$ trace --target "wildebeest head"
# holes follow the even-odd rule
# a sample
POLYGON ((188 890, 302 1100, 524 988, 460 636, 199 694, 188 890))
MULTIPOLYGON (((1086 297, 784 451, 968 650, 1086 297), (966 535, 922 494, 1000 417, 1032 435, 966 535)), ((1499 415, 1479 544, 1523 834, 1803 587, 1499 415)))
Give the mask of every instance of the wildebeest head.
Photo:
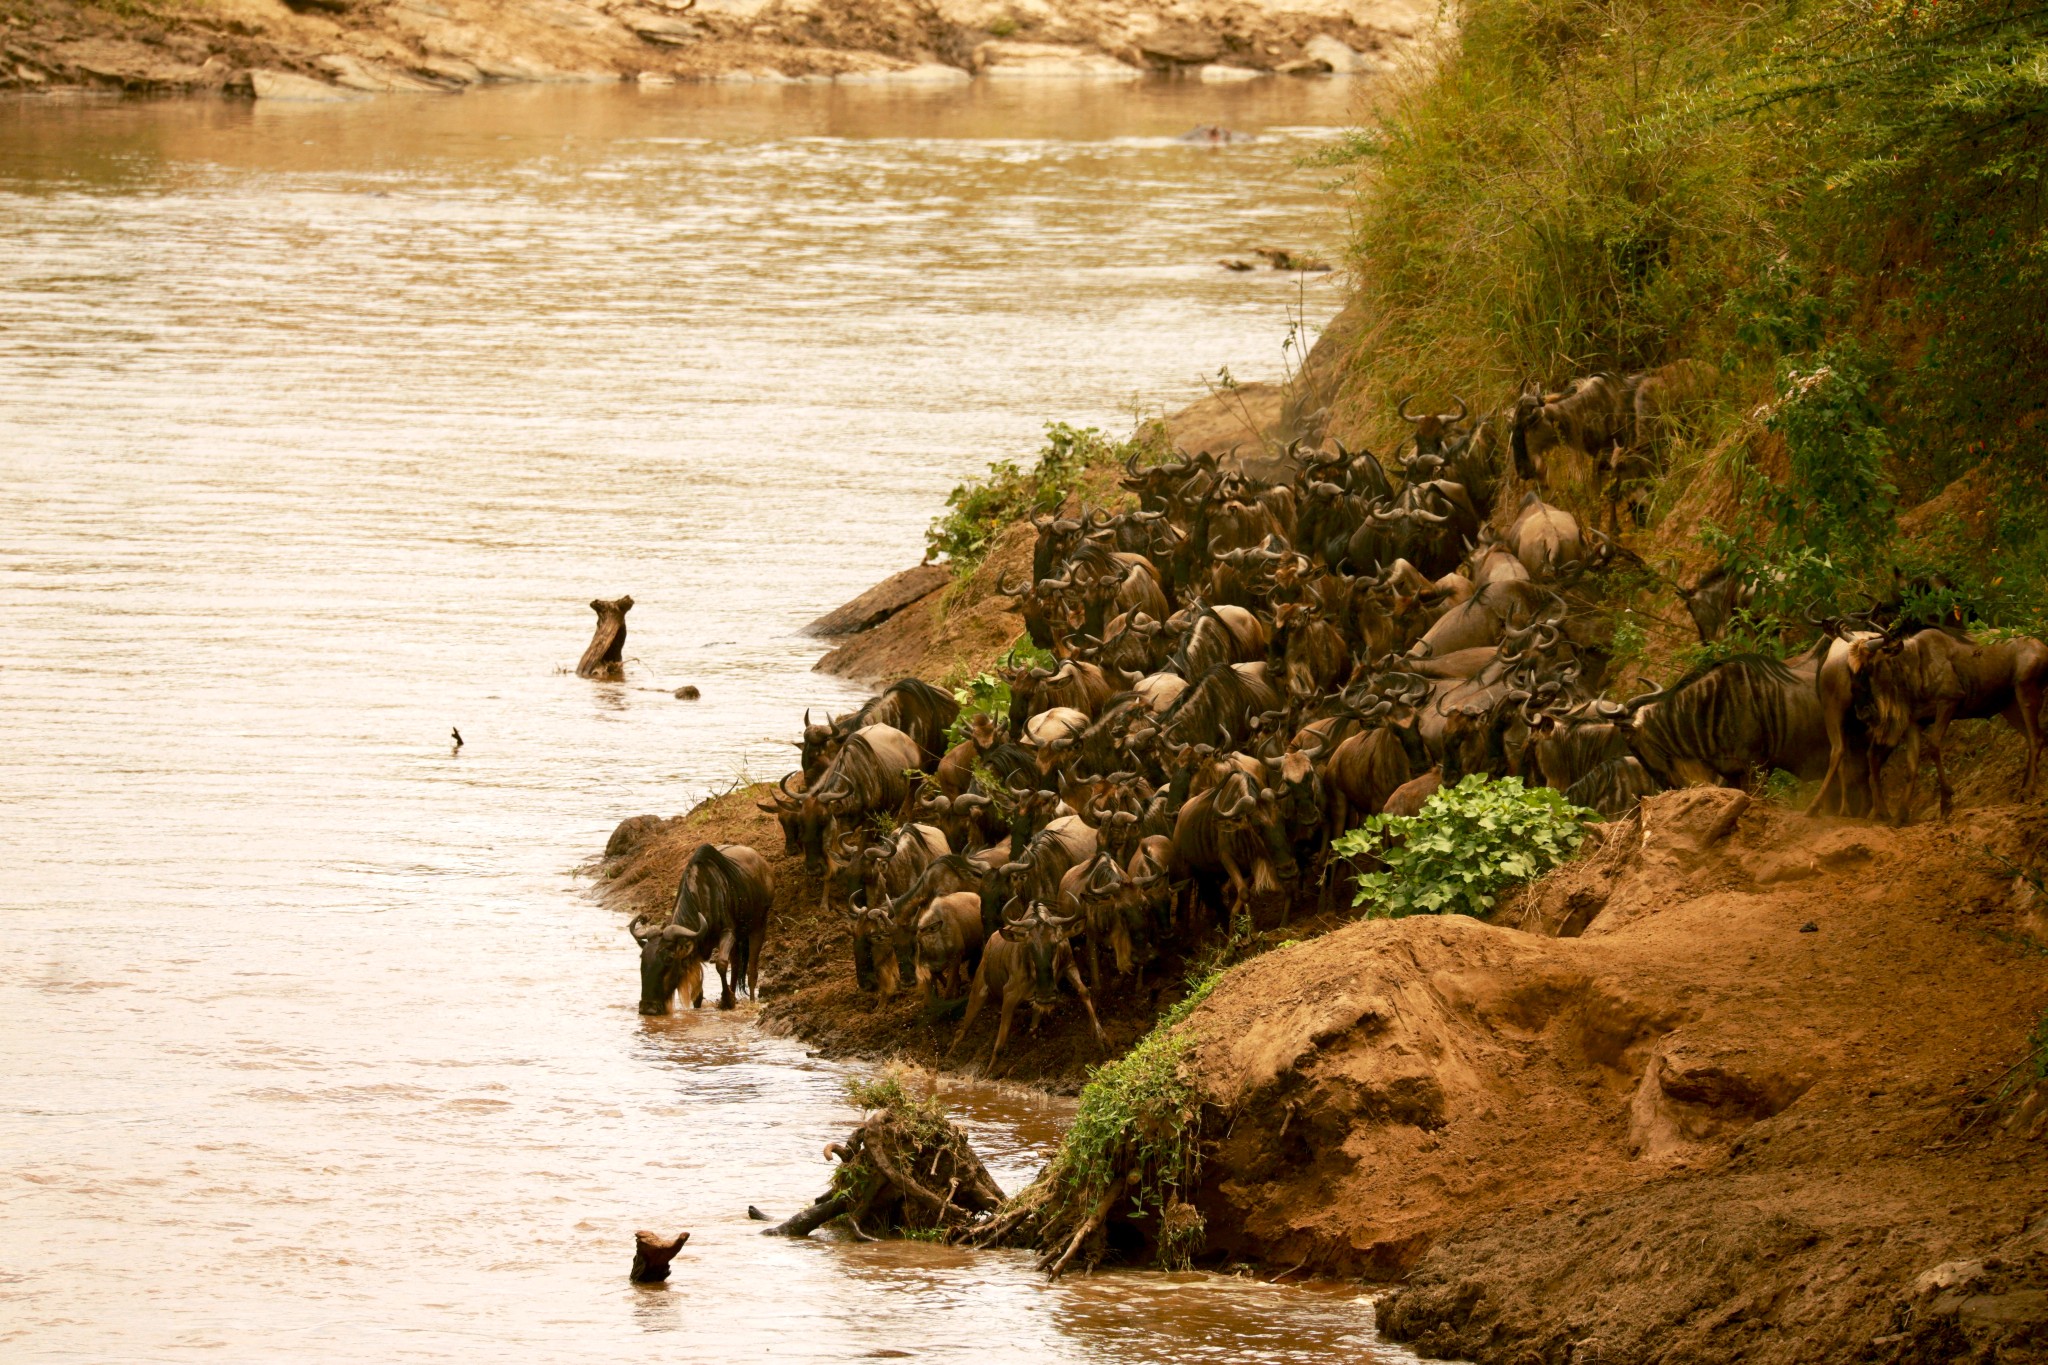
POLYGON ((1401 401, 1397 410, 1400 417, 1413 426, 1416 451, 1418 455, 1439 456, 1443 454, 1445 442, 1452 426, 1464 420, 1469 412, 1462 397, 1452 395, 1457 407, 1456 413, 1430 413, 1417 416, 1409 414, 1408 405, 1414 399, 1411 395, 1401 401))
POLYGON ((1280 888, 1273 878, 1292 879, 1298 871, 1290 842, 1281 821, 1276 793, 1252 782, 1246 773, 1233 771, 1217 790, 1213 807, 1220 837, 1246 837, 1263 846, 1263 855, 1254 861, 1253 894, 1267 896, 1277 894, 1280 888))
POLYGON ((1080 923, 1080 916, 1055 916, 1043 901, 1035 901, 1025 910, 1004 916, 1004 935, 1018 942, 1028 984, 1026 996, 1036 1018, 1044 1015, 1058 1000, 1058 961, 1061 950, 1080 923))
POLYGON ((1702 643, 1711 643, 1721 638, 1738 612, 1749 607, 1758 593, 1759 584, 1755 576, 1741 573, 1723 564, 1709 571, 1691 589, 1680 589, 1686 608, 1694 621, 1702 643))
POLYGON ((843 739, 835 720, 829 714, 824 724, 813 723, 808 707, 805 712, 800 758, 800 767, 807 783, 813 780, 825 770, 843 739))
POLYGON ((792 788, 792 781, 801 778, 801 773, 791 772, 772 790, 769 803, 756 803, 758 809, 776 816, 784 836, 785 853, 789 856, 804 856, 806 871, 812 875, 821 875, 826 871, 825 839, 827 819, 824 813, 802 787, 792 788))
POLYGON ((674 924, 657 929, 649 927, 643 917, 636 917, 628 927, 641 948, 641 996, 638 1008, 641 1015, 664 1015, 669 1013, 672 998, 681 989, 694 1008, 701 1005, 703 958, 697 949, 702 930, 674 924))

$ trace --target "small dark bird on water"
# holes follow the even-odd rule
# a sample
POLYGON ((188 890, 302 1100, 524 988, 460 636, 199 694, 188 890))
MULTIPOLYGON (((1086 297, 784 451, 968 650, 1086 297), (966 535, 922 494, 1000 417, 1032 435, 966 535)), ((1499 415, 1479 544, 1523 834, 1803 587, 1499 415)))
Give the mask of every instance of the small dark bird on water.
POLYGON ((453 751, 459 751, 463 746, 464 742, 459 730, 459 728, 451 727, 451 733, 453 740, 453 751))

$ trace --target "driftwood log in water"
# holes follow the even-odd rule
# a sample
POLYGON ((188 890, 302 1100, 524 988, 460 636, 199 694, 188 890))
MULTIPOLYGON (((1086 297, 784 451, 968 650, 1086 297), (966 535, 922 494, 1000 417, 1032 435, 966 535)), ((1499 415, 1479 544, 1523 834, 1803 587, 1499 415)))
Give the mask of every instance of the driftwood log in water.
POLYGON ((646 1230, 636 1231, 636 1245, 629 1278, 635 1283, 657 1283, 666 1281, 669 1277, 671 1261, 689 1239, 687 1230, 670 1239, 646 1230))
POLYGON ((625 617, 634 604, 629 594, 614 600, 594 599, 588 604, 598 616, 598 621, 590 644, 582 656, 576 668, 576 676, 607 681, 621 681, 624 675, 622 654, 627 634, 625 617))
POLYGON ((963 1132, 929 1107, 884 1110, 860 1125, 845 1142, 832 1144, 826 1151, 840 1162, 829 1190, 808 1209, 766 1231, 764 1235, 805 1236, 827 1222, 844 1216, 856 1234, 870 1239, 901 1232, 961 1229, 998 1209, 1005 1197, 970 1147, 963 1132))

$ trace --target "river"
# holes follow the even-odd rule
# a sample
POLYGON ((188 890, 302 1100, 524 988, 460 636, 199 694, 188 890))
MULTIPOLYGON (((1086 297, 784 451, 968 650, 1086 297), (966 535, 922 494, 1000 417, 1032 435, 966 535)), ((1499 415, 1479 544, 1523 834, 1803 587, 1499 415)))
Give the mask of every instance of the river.
MULTIPOLYGON (((676 812, 737 779, 783 772, 803 707, 848 705, 850 689, 814 673, 801 623, 919 556, 922 527, 951 485, 999 455, 1028 456, 1048 418, 1115 428, 1200 395, 1205 374, 1276 375, 1289 322, 1335 310, 1331 284, 1220 270, 1215 258, 1267 243, 1332 252, 1339 225, 1301 158, 1347 119, 1355 86, 1265 80, 1244 88, 1021 83, 950 88, 529 88, 339 105, 21 100, 0 105, 0 953, 0 1347, 11 1360, 844 1360, 877 1353, 984 1362, 1389 1360, 1353 1290, 1121 1272, 1045 1285, 1020 1255, 762 1239, 746 1205, 786 1215, 823 1187, 822 1145, 852 1124, 837 1065, 726 1014, 638 1017, 632 945, 573 873, 623 815, 676 812), (595 685, 566 674, 590 633, 588 598, 632 593, 629 682, 595 685), (693 1231, 667 1287, 627 1284, 634 1228, 693 1231), (1261 137, 1214 150, 1173 141, 1196 122, 1223 122, 1261 137)), ((960 1086, 952 1093, 1006 1188, 1027 1178, 1065 1118, 1054 1102, 960 1086)))

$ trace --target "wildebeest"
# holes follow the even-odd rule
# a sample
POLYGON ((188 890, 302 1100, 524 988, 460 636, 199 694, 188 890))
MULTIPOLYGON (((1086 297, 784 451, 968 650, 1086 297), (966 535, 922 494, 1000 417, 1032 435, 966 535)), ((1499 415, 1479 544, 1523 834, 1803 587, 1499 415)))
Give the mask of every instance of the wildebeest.
POLYGON ((1739 655, 1695 669, 1667 689, 1625 705, 1603 704, 1595 709, 1620 727, 1633 753, 1657 781, 1672 787, 1707 784, 1742 787, 1758 774, 1781 768, 1801 777, 1816 777, 1825 770, 1828 750, 1817 685, 1822 651, 1818 649, 1789 662, 1753 654, 1739 655))
POLYGON ((1575 456, 1578 467, 1564 474, 1568 481, 1590 483, 1593 464, 1612 449, 1634 444, 1634 412, 1624 383, 1605 373, 1574 380, 1563 392, 1546 394, 1532 380, 1517 399, 1511 414, 1511 447, 1518 476, 1535 483, 1548 484, 1557 473, 1558 451, 1575 456))
POLYGON ((1584 554, 1578 520, 1569 513, 1545 502, 1532 491, 1525 494, 1519 513, 1508 533, 1508 544, 1531 578, 1553 580, 1566 565, 1581 561, 1584 554))
POLYGON ((808 783, 824 772, 846 740, 864 728, 877 725, 889 726, 907 734, 917 745, 921 756, 917 766, 930 770, 946 752, 946 736, 961 707, 952 695, 919 679, 905 678, 895 683, 850 715, 829 718, 825 725, 812 724, 807 709, 800 766, 808 783))
POLYGON ((1233 772, 1217 787, 1190 797, 1177 816, 1172 837, 1173 867, 1177 873, 1215 878, 1219 872, 1228 885, 1231 913, 1249 914, 1254 900, 1279 895, 1282 880, 1291 880, 1298 870, 1290 841, 1280 822, 1275 797, 1242 772, 1233 772))
POLYGON ((1328 838, 1333 841, 1349 828, 1351 814, 1371 815, 1382 811, 1389 797, 1412 777, 1408 755, 1396 736, 1384 726, 1356 731, 1339 743, 1325 764, 1324 781, 1328 804, 1328 838))
POLYGON ((1865 674, 1874 713, 1870 728, 1870 780, 1875 816, 1883 819, 1885 808, 1879 774, 1883 753, 1903 743, 1907 752, 1908 787, 1896 813, 1899 824, 1909 821, 1917 789, 1922 725, 1935 760, 1940 817, 1945 820, 1951 814, 1952 792, 1946 774, 1943 750, 1948 725, 1957 719, 1986 719, 2000 715, 2026 738, 2029 752, 2021 799, 2032 795, 2043 743, 2041 711, 2048 672, 2048 647, 2031 638, 2014 638, 1983 645, 1942 629, 1924 629, 1905 639, 1859 640, 1848 644, 1852 672, 1865 674))
POLYGON ((958 892, 936 898, 919 916, 915 924, 917 982, 924 988, 928 1006, 942 997, 951 998, 967 988, 978 967, 985 945, 979 894, 972 892, 958 892))
POLYGON ((1252 717, 1278 707, 1279 699, 1267 677, 1264 665, 1217 665, 1180 695, 1161 719, 1159 729, 1162 740, 1170 744, 1198 744, 1233 745, 1247 735, 1252 717))
POLYGON ((1409 415, 1408 404, 1414 399, 1412 395, 1399 401, 1397 415, 1414 427, 1413 438, 1417 454, 1437 456, 1443 453, 1446 440, 1455 424, 1466 420, 1468 412, 1464 399, 1452 395, 1458 410, 1454 413, 1429 413, 1419 416, 1409 415))
POLYGON ((1702 643, 1710 643, 1720 639, 1738 612, 1749 607, 1757 595, 1759 584, 1755 575, 1740 572, 1723 563, 1703 575, 1692 588, 1680 588, 1682 600, 1695 625, 1702 643))
POLYGON ((1006 915, 1000 933, 986 944, 970 989, 964 1017, 947 1055, 956 1053, 991 994, 1000 1000, 999 1023, 986 1066, 991 1072, 1008 1036, 1017 1006, 1029 1000, 1033 1029, 1058 1002, 1058 985, 1067 983, 1081 1003, 1098 1047, 1108 1047, 1088 989, 1075 963, 1070 938, 1080 926, 1078 917, 1055 916, 1042 900, 1013 915, 1006 915))
POLYGON ((743 984, 751 997, 755 994, 764 942, 774 896, 773 877, 764 859, 747 845, 702 845, 693 853, 680 877, 669 923, 654 929, 638 916, 628 928, 642 949, 640 1014, 666 1014, 677 991, 682 990, 694 1008, 702 1007, 702 965, 708 960, 718 969, 721 985, 719 1009, 735 1007, 734 986, 743 984))

